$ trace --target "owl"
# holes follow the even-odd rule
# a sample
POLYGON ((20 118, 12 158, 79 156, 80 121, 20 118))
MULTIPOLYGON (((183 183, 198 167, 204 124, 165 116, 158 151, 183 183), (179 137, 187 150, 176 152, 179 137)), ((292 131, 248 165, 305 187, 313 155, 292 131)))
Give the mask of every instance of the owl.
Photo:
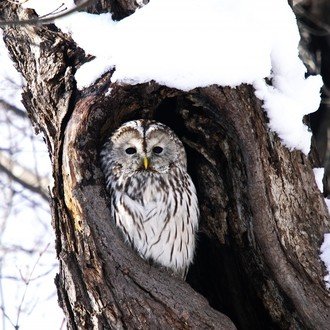
POLYGON ((111 198, 111 212, 117 226, 121 231, 125 239, 138 253, 142 258, 169 269, 175 274, 184 277, 194 257, 195 237, 198 226, 199 210, 195 187, 187 171, 187 165, 186 154, 182 143, 170 128, 159 122, 141 119, 125 123, 110 136, 103 146, 101 152, 101 164, 106 180, 106 186, 111 198))

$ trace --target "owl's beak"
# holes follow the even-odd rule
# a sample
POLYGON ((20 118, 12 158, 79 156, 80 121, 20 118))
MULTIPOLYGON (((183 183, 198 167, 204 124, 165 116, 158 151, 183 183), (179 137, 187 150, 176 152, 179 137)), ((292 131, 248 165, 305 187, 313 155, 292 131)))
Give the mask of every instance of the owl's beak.
POLYGON ((148 169, 149 163, 149 161, 147 157, 144 157, 143 160, 143 164, 145 169, 148 169))

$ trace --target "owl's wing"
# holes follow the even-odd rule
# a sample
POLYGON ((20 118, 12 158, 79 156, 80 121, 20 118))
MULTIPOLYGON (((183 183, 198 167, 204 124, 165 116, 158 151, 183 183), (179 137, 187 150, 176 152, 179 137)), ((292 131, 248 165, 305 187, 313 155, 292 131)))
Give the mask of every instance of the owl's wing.
POLYGON ((126 195, 118 194, 116 198, 113 199, 112 208, 112 213, 115 220, 116 225, 120 228, 126 241, 128 241, 141 255, 146 248, 146 245, 148 241, 148 236, 143 224, 145 211, 143 207, 140 203, 126 195))

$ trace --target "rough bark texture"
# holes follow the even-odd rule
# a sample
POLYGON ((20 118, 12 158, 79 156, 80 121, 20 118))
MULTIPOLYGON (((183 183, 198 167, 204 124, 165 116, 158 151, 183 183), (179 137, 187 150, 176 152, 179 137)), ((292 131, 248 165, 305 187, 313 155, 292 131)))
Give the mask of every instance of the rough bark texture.
MULTIPOLYGON (((60 262, 60 271, 56 281, 61 305, 66 313, 70 329, 170 328, 263 329, 328 329, 330 322, 330 297, 323 284, 324 269, 318 257, 318 250, 325 232, 330 230, 329 217, 321 195, 316 186, 311 166, 307 158, 298 151, 289 152, 267 127, 267 120, 260 101, 256 99, 251 86, 242 86, 236 89, 213 86, 193 90, 187 93, 150 83, 136 86, 121 86, 111 82, 111 72, 103 76, 92 86, 81 93, 76 90, 73 74, 79 65, 88 60, 82 50, 76 47, 72 40, 51 25, 46 27, 9 27, 5 29, 5 39, 12 56, 27 82, 23 97, 24 103, 36 128, 44 132, 53 164, 55 184, 52 201, 53 220, 57 238, 57 249, 60 262), (196 185, 201 209, 201 225, 195 262, 188 275, 188 284, 148 265, 123 243, 111 219, 103 175, 100 170, 98 152, 104 138, 123 122, 142 117, 162 121, 176 131, 184 143, 188 154, 188 169, 196 185)), ((9 3, 1 3, 0 8, 3 18, 22 18, 28 13, 9 3)), ((121 1, 123 8, 128 1, 121 1)))

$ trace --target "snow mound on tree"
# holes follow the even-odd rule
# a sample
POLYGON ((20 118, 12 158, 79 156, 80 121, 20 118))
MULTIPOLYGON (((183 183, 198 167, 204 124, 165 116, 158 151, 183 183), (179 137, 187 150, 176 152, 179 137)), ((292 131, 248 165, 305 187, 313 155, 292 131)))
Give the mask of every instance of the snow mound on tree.
POLYGON ((264 101, 264 106, 270 120, 269 127, 278 133, 284 144, 291 149, 301 149, 306 155, 310 149, 311 134, 303 123, 303 116, 317 110, 320 100, 319 92, 322 82, 320 76, 305 78, 306 69, 298 57, 299 34, 294 15, 286 0, 202 0, 153 0, 130 16, 118 22, 112 20, 110 14, 95 15, 80 13, 55 21, 59 27, 71 33, 75 41, 87 52, 96 56, 95 60, 82 66, 77 72, 76 77, 79 88, 86 87, 102 74, 112 68, 116 68, 112 80, 130 85, 152 81, 185 91, 214 84, 234 87, 244 83, 255 85, 257 97, 264 101), (267 84, 265 78, 273 84, 267 84))

